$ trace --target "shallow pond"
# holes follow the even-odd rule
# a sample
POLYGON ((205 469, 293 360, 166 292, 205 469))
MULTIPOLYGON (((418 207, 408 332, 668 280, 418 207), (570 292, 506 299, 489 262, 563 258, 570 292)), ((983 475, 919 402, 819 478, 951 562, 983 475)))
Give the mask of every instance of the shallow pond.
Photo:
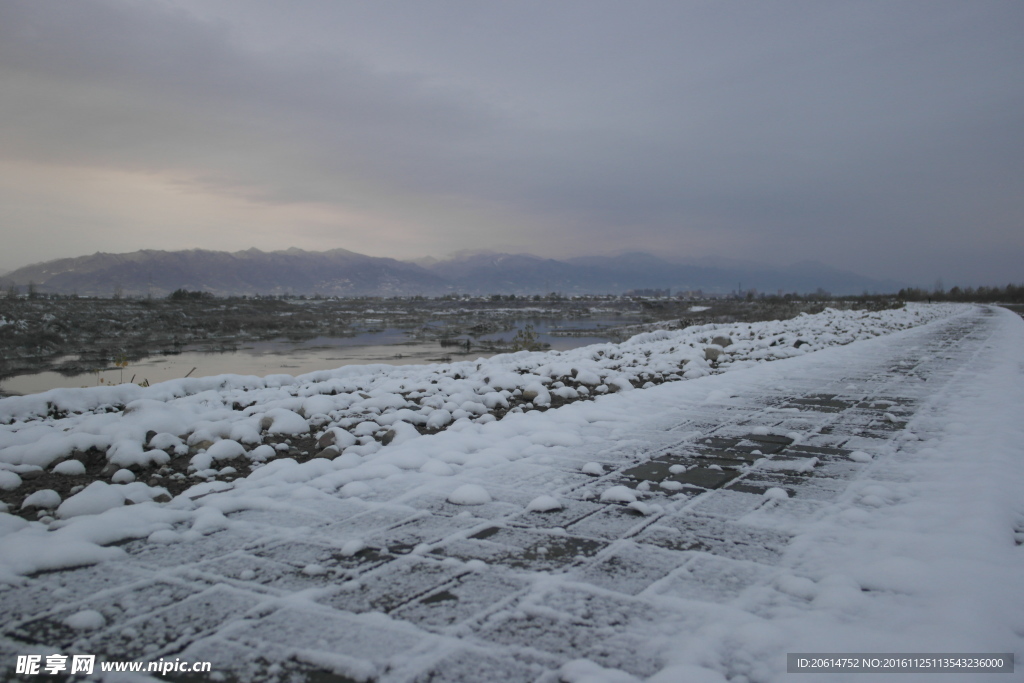
MULTIPOLYGON (((57 388, 74 388, 133 381, 138 384, 146 380, 151 384, 187 376, 200 377, 230 373, 261 376, 276 374, 297 375, 344 366, 382 363, 396 365, 437 363, 488 357, 496 352, 472 347, 468 353, 462 346, 442 347, 438 341, 414 341, 401 329, 390 328, 346 337, 319 337, 299 342, 284 340, 245 342, 230 350, 217 351, 187 346, 180 354, 152 356, 131 363, 125 368, 68 376, 55 372, 44 372, 21 375, 0 381, 0 394, 30 394, 57 388)), ((601 333, 601 328, 625 324, 622 319, 608 320, 585 319, 568 321, 518 320, 515 329, 474 337, 472 341, 510 340, 527 324, 533 325, 539 341, 550 345, 550 350, 565 350, 608 341, 601 333), (557 336, 550 332, 567 328, 578 331, 576 335, 592 329, 594 334, 586 336, 557 336)))

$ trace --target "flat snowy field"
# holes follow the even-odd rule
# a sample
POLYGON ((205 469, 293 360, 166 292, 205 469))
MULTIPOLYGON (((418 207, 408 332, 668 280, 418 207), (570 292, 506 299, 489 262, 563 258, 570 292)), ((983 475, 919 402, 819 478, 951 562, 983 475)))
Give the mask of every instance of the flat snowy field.
MULTIPOLYGON (((0 400, 0 488, 8 505, 0 520, 0 672, 20 654, 89 653, 110 660, 207 659, 220 680, 314 680, 325 671, 352 681, 776 681, 785 679, 788 653, 1024 653, 1024 319, 995 307, 935 305, 869 313, 829 311, 788 321, 693 328, 557 353, 520 353, 452 365, 350 367, 298 377, 222 377, 54 392, 0 400)), ((943 674, 942 680, 1013 680, 1016 674, 943 674)), ((813 674, 808 680, 861 680, 859 674, 813 674)), ((904 680, 904 675, 872 674, 871 680, 904 680)))

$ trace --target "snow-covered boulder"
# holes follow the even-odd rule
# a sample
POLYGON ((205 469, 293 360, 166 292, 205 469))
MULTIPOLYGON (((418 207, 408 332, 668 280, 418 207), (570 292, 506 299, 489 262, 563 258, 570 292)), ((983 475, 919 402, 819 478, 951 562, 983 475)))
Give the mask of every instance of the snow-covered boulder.
POLYGON ((490 495, 484 487, 476 484, 464 484, 453 491, 448 497, 448 502, 458 505, 480 505, 488 503, 492 500, 490 495))
POLYGON ((21 508, 22 510, 34 508, 39 509, 46 509, 48 510, 56 508, 61 504, 61 497, 57 492, 51 489, 44 489, 35 492, 27 496, 22 503, 21 508))
POLYGON ((57 516, 61 518, 68 518, 81 515, 92 514, 98 514, 112 508, 123 506, 126 500, 122 487, 112 485, 97 480, 78 493, 64 501, 57 509, 57 516))

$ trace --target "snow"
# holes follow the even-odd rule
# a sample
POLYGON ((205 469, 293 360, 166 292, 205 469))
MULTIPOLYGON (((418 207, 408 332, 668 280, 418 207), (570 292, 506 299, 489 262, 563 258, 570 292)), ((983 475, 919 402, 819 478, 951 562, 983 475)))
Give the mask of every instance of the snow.
POLYGON ((563 505, 556 497, 549 495, 542 495, 531 500, 526 507, 527 510, 535 512, 548 512, 562 509, 563 505))
POLYGON ((124 505, 126 498, 120 486, 111 485, 101 481, 97 481, 88 485, 85 489, 67 499, 57 509, 57 515, 62 518, 67 518, 82 515, 94 515, 116 507, 120 507, 124 505))
POLYGON ((61 503, 61 497, 57 492, 51 489, 42 489, 27 496, 23 501, 21 507, 23 509, 31 508, 48 509, 53 509, 58 507, 61 503))
POLYGON ((111 477, 111 481, 116 484, 123 484, 133 482, 136 478, 134 473, 128 469, 119 469, 111 477))
POLYGON ((0 469, 0 489, 5 490, 13 490, 18 488, 22 483, 22 479, 17 473, 7 470, 0 469))
MULTIPOLYGON (((231 466, 241 477, 200 481, 166 504, 159 486, 97 481, 62 501, 55 491, 32 492, 21 505, 57 511, 55 521, 0 512, 0 581, 19 588, 0 592, 5 611, 17 594, 38 587, 46 597, 33 610, 56 609, 49 591, 67 568, 103 563, 95 572, 121 576, 124 586, 187 585, 224 616, 165 651, 192 658, 203 646, 222 654, 225 670, 259 650, 272 662, 300 662, 386 681, 411 680, 434 665, 477 666, 464 679, 599 681, 785 681, 785 652, 1011 652, 1024 655, 1024 587, 1021 580, 1024 472, 1024 321, 1004 310, 946 305, 869 313, 832 311, 781 322, 721 325, 647 333, 629 341, 558 353, 519 353, 451 365, 347 368, 302 376, 192 378, 148 387, 101 387, 0 400, 0 486, 24 497, 31 471, 93 446, 125 469, 188 453, 197 469, 231 466), (679 459, 729 436, 748 450, 740 465, 679 459), (290 444, 301 438, 333 442, 338 457, 298 461, 290 444), (793 397, 834 396, 851 407, 841 414, 789 402, 793 397), (704 490, 691 483, 710 473, 752 485, 704 490), (703 347, 720 334, 731 339, 714 368, 703 359, 703 347), (750 436, 786 435, 797 447, 778 452, 750 436), (637 481, 630 472, 658 461, 660 479, 637 481), (516 392, 540 406, 553 402, 558 408, 529 411, 516 392)), ((85 598, 61 598, 58 619, 74 628, 121 630, 129 618, 99 612, 85 598)), ((63 460, 52 471, 72 475, 77 460, 63 460)))
POLYGON ((637 501, 637 496, 635 492, 627 486, 617 485, 604 490, 599 497, 602 502, 633 503, 637 501))
POLYGON ((230 439, 226 439, 217 442, 206 449, 206 453, 213 461, 224 460, 230 460, 244 455, 245 451, 244 446, 236 441, 230 439))
POLYGON ((64 619, 63 623, 70 628, 77 630, 93 630, 101 628, 106 625, 106 618, 98 611, 90 609, 77 612, 64 619))
POLYGON ((78 460, 70 459, 55 465, 52 469, 53 473, 75 476, 86 474, 86 469, 85 464, 78 460))
POLYGON ((293 411, 283 408, 279 408, 266 412, 261 421, 265 423, 267 433, 272 434, 280 434, 291 435, 300 434, 309 430, 309 423, 300 415, 293 411))
POLYGON ((818 458, 798 458, 790 460, 761 458, 754 463, 754 468, 762 470, 782 472, 788 472, 801 473, 811 471, 818 463, 818 458))
POLYGON ((363 550, 366 546, 364 542, 360 539, 354 539, 346 542, 342 545, 340 551, 343 556, 352 556, 363 550))
POLYGON ((465 484, 460 486, 450 493, 447 499, 450 503, 458 505, 482 505, 491 502, 491 496, 485 488, 476 484, 465 484))

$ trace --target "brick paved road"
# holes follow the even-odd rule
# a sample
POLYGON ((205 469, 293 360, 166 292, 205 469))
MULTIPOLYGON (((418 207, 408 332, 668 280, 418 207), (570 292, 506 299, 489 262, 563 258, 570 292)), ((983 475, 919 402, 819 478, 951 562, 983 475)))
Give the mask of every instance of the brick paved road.
POLYGON ((992 313, 979 308, 977 313, 876 341, 873 361, 845 362, 847 349, 828 350, 830 360, 779 381, 777 372, 754 377, 737 392, 699 401, 668 401, 678 389, 659 387, 667 402, 646 421, 628 429, 592 424, 594 438, 581 447, 552 447, 544 453, 480 471, 474 480, 491 492, 492 503, 467 508, 415 489, 379 488, 357 500, 302 487, 287 487, 265 508, 228 514, 236 525, 193 542, 163 545, 140 540, 125 545, 126 559, 91 567, 34 576, 26 587, 0 593, 0 666, 13 663, 15 654, 87 652, 112 660, 210 660, 222 681, 555 681, 564 662, 581 658, 643 678, 660 669, 659 653, 650 645, 668 624, 679 634, 698 627, 706 616, 770 581, 785 556, 793 530, 813 522, 858 478, 886 479, 886 459, 898 457, 904 425, 922 401, 959 372, 991 330, 992 313), (647 492, 639 512, 620 502, 600 502, 599 494, 615 484, 647 492), (71 630, 63 620, 87 608, 102 613, 106 625, 94 630, 71 630), (564 509, 547 513, 524 511, 533 497, 555 491, 564 509), (763 456, 783 465, 781 470, 745 467, 763 456), (580 472, 588 461, 602 464, 602 476, 580 472), (343 544, 356 536, 366 544, 358 553, 343 544), (765 491, 783 488, 790 497, 772 500, 765 491), (857 450, 877 457, 869 463, 849 457, 857 450), (813 469, 798 471, 810 457, 819 459, 813 469), (794 432, 804 436, 797 445, 784 435, 794 432))

